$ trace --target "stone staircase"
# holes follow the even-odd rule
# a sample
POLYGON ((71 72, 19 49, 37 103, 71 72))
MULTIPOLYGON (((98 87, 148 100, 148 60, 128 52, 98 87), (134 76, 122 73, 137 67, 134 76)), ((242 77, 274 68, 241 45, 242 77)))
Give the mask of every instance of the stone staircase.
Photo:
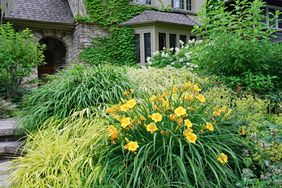
POLYGON ((10 159, 19 156, 21 153, 21 147, 23 143, 23 142, 20 138, 21 132, 16 130, 15 120, 11 119, 7 119, 3 120, 0 120, 0 161, 10 159))
POLYGON ((15 120, 11 119, 6 119, 4 120, 0 120, 0 187, 3 188, 9 188, 10 186, 7 180, 8 177, 11 172, 11 166, 13 166, 13 162, 12 160, 16 157, 22 154, 21 150, 23 143, 23 142, 20 138, 22 137, 18 136, 23 134, 20 131, 16 130, 16 124, 15 120))

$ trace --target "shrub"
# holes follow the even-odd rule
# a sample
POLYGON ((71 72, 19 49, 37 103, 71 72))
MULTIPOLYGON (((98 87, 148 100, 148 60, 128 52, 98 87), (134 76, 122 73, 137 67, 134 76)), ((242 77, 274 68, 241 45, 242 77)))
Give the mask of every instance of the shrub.
POLYGON ((166 88, 185 83, 185 82, 189 81, 206 82, 205 80, 201 79, 186 69, 179 69, 166 67, 164 68, 156 68, 150 67, 146 68, 145 67, 138 69, 132 68, 128 70, 127 74, 132 83, 136 85, 139 89, 141 93, 147 93, 152 94, 160 91, 164 91, 166 88))
POLYGON ((15 32, 15 31, 10 24, 4 24, 0 26, 0 76, 1 80, 0 85, 0 94, 6 98, 15 99, 16 102, 21 98, 23 94, 22 90, 21 85, 23 78, 28 77, 37 66, 43 63, 44 58, 43 53, 44 46, 37 44, 33 41, 33 37, 31 33, 28 29, 25 29, 20 32, 15 32))
POLYGON ((114 103, 118 101, 123 94, 124 91, 131 87, 123 69, 116 67, 107 65, 90 67, 85 67, 82 65, 76 65, 61 72, 54 76, 50 77, 50 81, 48 83, 41 86, 26 97, 24 101, 24 115, 20 123, 21 127, 28 131, 32 131, 40 127, 43 122, 50 117, 53 116, 60 118, 64 118, 68 116, 71 111, 77 111, 86 108, 93 108, 104 105, 107 103, 114 103))
POLYGON ((197 65, 191 63, 191 53, 190 48, 196 44, 200 43, 203 41, 198 41, 192 40, 194 41, 189 41, 188 44, 184 44, 181 40, 180 42, 181 46, 180 48, 172 48, 168 49, 164 48, 162 51, 158 51, 154 52, 152 58, 148 58, 150 66, 154 67, 163 68, 169 66, 177 68, 186 68, 191 71, 193 71, 196 67, 197 69, 197 65))
POLYGON ((9 118, 15 110, 16 106, 15 108, 15 105, 10 102, 5 100, 1 98, 0 99, 0 119, 2 119, 9 118))
POLYGON ((63 120, 59 120, 55 118, 49 119, 49 121, 44 124, 44 127, 37 132, 29 135, 24 148, 26 153, 25 156, 17 158, 13 163, 13 167, 14 171, 9 178, 13 186, 11 187, 27 187, 32 188, 55 187, 67 188, 72 187, 94 187, 95 183, 100 180, 96 175, 100 172, 102 168, 98 160, 107 153, 107 139, 105 123, 103 119, 91 116, 91 112, 89 109, 85 109, 80 112, 76 112, 69 117, 63 120))
POLYGON ((219 76, 227 83, 233 87, 239 87, 243 90, 253 91, 262 94, 277 89, 281 89, 281 57, 282 44, 272 42, 274 30, 265 23, 260 20, 267 20, 263 11, 264 4, 261 0, 245 1, 236 1, 230 10, 226 8, 225 3, 222 1, 215 5, 211 0, 207 3, 200 15, 201 21, 201 27, 196 26, 195 31, 198 35, 202 36, 205 42, 194 47, 192 55, 192 63, 197 64, 204 73, 213 74, 219 76))
POLYGON ((239 128, 236 124, 236 120, 229 118, 231 111, 228 107, 223 106, 210 98, 206 98, 200 93, 201 89, 197 86, 188 81, 186 84, 172 87, 171 89, 159 94, 153 95, 144 100, 134 99, 125 100, 120 103, 109 108, 107 111, 110 115, 110 120, 112 125, 108 129, 109 136, 112 141, 111 150, 108 155, 105 167, 105 182, 112 184, 116 187, 214 187, 228 187, 233 186, 241 169, 242 165, 241 155, 245 146, 240 138, 238 132, 239 128))

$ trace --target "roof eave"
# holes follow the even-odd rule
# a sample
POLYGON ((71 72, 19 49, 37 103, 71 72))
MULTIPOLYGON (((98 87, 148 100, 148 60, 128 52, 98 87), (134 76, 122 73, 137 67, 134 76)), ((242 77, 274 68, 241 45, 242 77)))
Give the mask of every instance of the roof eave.
POLYGON ((38 20, 33 20, 20 18, 8 17, 4 17, 5 20, 12 23, 12 24, 16 25, 20 25, 26 27, 47 27, 45 28, 55 27, 59 29, 67 30, 71 30, 74 29, 75 25, 75 23, 73 22, 56 22, 52 21, 38 20))
POLYGON ((142 21, 144 22, 129 23, 123 23, 119 25, 122 26, 140 26, 148 24, 157 24, 155 23, 166 24, 176 25, 183 26, 192 27, 196 24, 192 25, 185 24, 177 23, 176 23, 161 21, 142 21))

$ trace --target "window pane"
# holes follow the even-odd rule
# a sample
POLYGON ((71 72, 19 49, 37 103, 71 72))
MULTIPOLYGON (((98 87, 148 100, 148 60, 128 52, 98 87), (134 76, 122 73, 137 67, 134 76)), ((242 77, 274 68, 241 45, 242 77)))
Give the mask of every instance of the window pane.
POLYGON ((192 10, 192 0, 186 0, 186 10, 192 10))
POLYGON ((164 50, 162 49, 166 47, 166 33, 159 33, 159 50, 164 50))
POLYGON ((151 33, 144 33, 144 46, 145 50, 144 48, 145 56, 145 61, 146 63, 146 59, 149 57, 151 57, 151 33))
POLYGON ((141 60, 140 55, 140 34, 135 34, 135 51, 137 62, 138 63, 140 63, 140 58, 141 60))
POLYGON ((179 9, 181 5, 180 5, 182 0, 172 0, 172 7, 178 9, 179 9))
POLYGON ((180 40, 186 44, 187 42, 187 36, 185 35, 180 35, 180 40))
POLYGON ((176 34, 170 34, 169 36, 170 48, 175 48, 176 46, 176 34))

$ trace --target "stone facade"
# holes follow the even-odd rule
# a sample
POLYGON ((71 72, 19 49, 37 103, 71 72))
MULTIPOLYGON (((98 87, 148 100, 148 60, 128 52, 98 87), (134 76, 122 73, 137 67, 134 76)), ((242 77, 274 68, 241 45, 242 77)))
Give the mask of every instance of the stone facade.
POLYGON ((75 59, 78 57, 82 49, 90 45, 93 38, 99 37, 103 37, 107 35, 107 31, 106 31, 95 25, 90 24, 78 23, 75 28, 73 35, 73 41, 72 58, 75 59))

